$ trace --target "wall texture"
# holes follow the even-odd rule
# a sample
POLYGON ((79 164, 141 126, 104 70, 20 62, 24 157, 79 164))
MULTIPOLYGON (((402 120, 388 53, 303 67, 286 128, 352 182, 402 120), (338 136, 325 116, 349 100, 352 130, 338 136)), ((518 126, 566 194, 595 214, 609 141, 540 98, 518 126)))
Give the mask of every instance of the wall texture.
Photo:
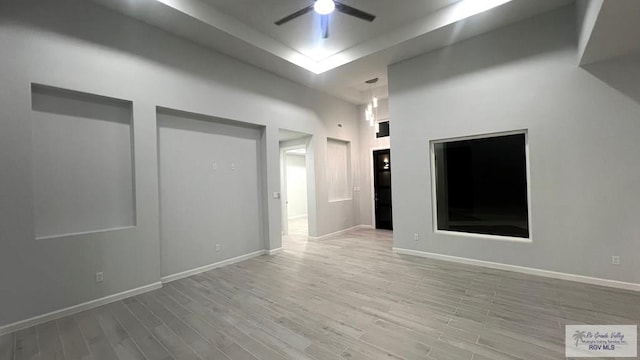
MULTIPOLYGON (((279 155, 278 130, 282 128, 313 134, 313 165, 318 179, 324 179, 326 137, 342 138, 357 145, 356 107, 216 53, 86 1, 64 0, 54 2, 9 0, 0 2, 0 48, 5 49, 0 58, 0 158, 0 246, 0 327, 24 319, 157 282, 161 277, 156 106, 265 126, 260 136, 262 185, 265 194, 262 199, 265 249, 280 248, 280 201, 266 196, 279 189, 279 155), (36 83, 132 101, 136 212, 137 226, 129 229, 35 241, 33 206, 32 134, 30 124, 30 83, 36 83), (96 285, 94 278, 97 271, 104 271, 104 282, 96 285)), ((316 198, 312 212, 316 218, 315 235, 321 235, 359 224, 356 201, 335 205, 328 203, 325 182, 313 180, 316 198)))
POLYGON ((635 283, 640 283, 640 263, 636 260, 640 249, 640 203, 638 155, 640 151, 640 101, 637 78, 640 61, 613 62, 589 69, 577 67, 577 43, 574 7, 568 7, 391 66, 389 70, 393 171, 394 247, 635 283), (429 140, 528 128, 530 152, 532 243, 520 243, 460 236, 435 234, 433 230, 429 140), (611 265, 611 255, 621 255, 621 265, 611 265), (420 241, 414 241, 413 233, 419 233, 420 241))

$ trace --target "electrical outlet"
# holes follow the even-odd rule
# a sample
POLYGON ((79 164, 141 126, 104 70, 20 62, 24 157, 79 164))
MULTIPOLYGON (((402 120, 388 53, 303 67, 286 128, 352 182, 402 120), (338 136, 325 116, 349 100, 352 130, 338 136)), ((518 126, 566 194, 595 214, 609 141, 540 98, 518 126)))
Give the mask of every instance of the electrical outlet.
POLYGON ((611 261, 612 264, 615 265, 620 265, 620 256, 612 256, 611 261))
POLYGON ((217 171, 218 167, 217 163, 215 162, 213 162, 212 165, 212 169, 213 171, 217 171))
POLYGON ((419 240, 419 235, 418 233, 414 233, 414 240, 417 241, 419 240))
POLYGON ((104 278, 104 276, 103 272, 97 272, 95 275, 95 279, 96 283, 100 283, 103 282, 104 278))
POLYGON ((221 246, 220 244, 216 244, 215 247, 216 252, 219 252, 221 250, 221 246))

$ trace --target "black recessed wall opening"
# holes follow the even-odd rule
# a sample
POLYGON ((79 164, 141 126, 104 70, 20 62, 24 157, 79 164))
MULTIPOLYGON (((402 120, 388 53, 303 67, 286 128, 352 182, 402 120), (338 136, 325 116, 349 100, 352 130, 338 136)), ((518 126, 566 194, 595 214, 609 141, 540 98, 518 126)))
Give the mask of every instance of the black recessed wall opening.
POLYGON ((518 134, 434 143, 437 222, 437 229, 441 230, 525 238, 529 237, 526 154, 526 141, 524 133, 518 134))
POLYGON ((390 133, 389 130, 389 121, 378 122, 378 131, 376 134, 376 138, 388 137, 390 133))

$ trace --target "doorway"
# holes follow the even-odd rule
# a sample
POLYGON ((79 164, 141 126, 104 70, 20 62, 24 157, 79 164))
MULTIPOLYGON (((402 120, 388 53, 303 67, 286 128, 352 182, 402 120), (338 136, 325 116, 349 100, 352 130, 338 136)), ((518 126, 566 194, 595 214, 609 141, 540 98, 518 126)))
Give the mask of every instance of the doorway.
POLYGON ((393 230, 392 215, 391 171, 391 164, 390 149, 373 150, 373 169, 374 191, 374 204, 375 228, 380 229, 393 230))
POLYGON ((280 172, 281 233, 283 237, 283 246, 294 245, 300 240, 306 240, 307 236, 316 236, 315 185, 314 147, 311 134, 285 129, 279 129, 280 172))
POLYGON ((283 213, 286 224, 283 228, 285 234, 298 235, 308 235, 308 210, 307 187, 307 182, 306 147, 296 147, 283 149, 282 165, 282 184, 283 182, 282 194, 284 206, 283 213))

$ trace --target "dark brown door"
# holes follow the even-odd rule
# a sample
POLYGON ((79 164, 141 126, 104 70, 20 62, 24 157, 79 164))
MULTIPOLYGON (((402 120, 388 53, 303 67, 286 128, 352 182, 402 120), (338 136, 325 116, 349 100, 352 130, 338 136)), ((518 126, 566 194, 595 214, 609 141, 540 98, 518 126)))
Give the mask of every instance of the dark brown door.
POLYGON ((374 191, 375 221, 375 225, 376 229, 386 229, 391 230, 393 229, 392 220, 392 207, 391 184, 391 169, 390 152, 389 148, 384 150, 378 150, 373 152, 374 191))

